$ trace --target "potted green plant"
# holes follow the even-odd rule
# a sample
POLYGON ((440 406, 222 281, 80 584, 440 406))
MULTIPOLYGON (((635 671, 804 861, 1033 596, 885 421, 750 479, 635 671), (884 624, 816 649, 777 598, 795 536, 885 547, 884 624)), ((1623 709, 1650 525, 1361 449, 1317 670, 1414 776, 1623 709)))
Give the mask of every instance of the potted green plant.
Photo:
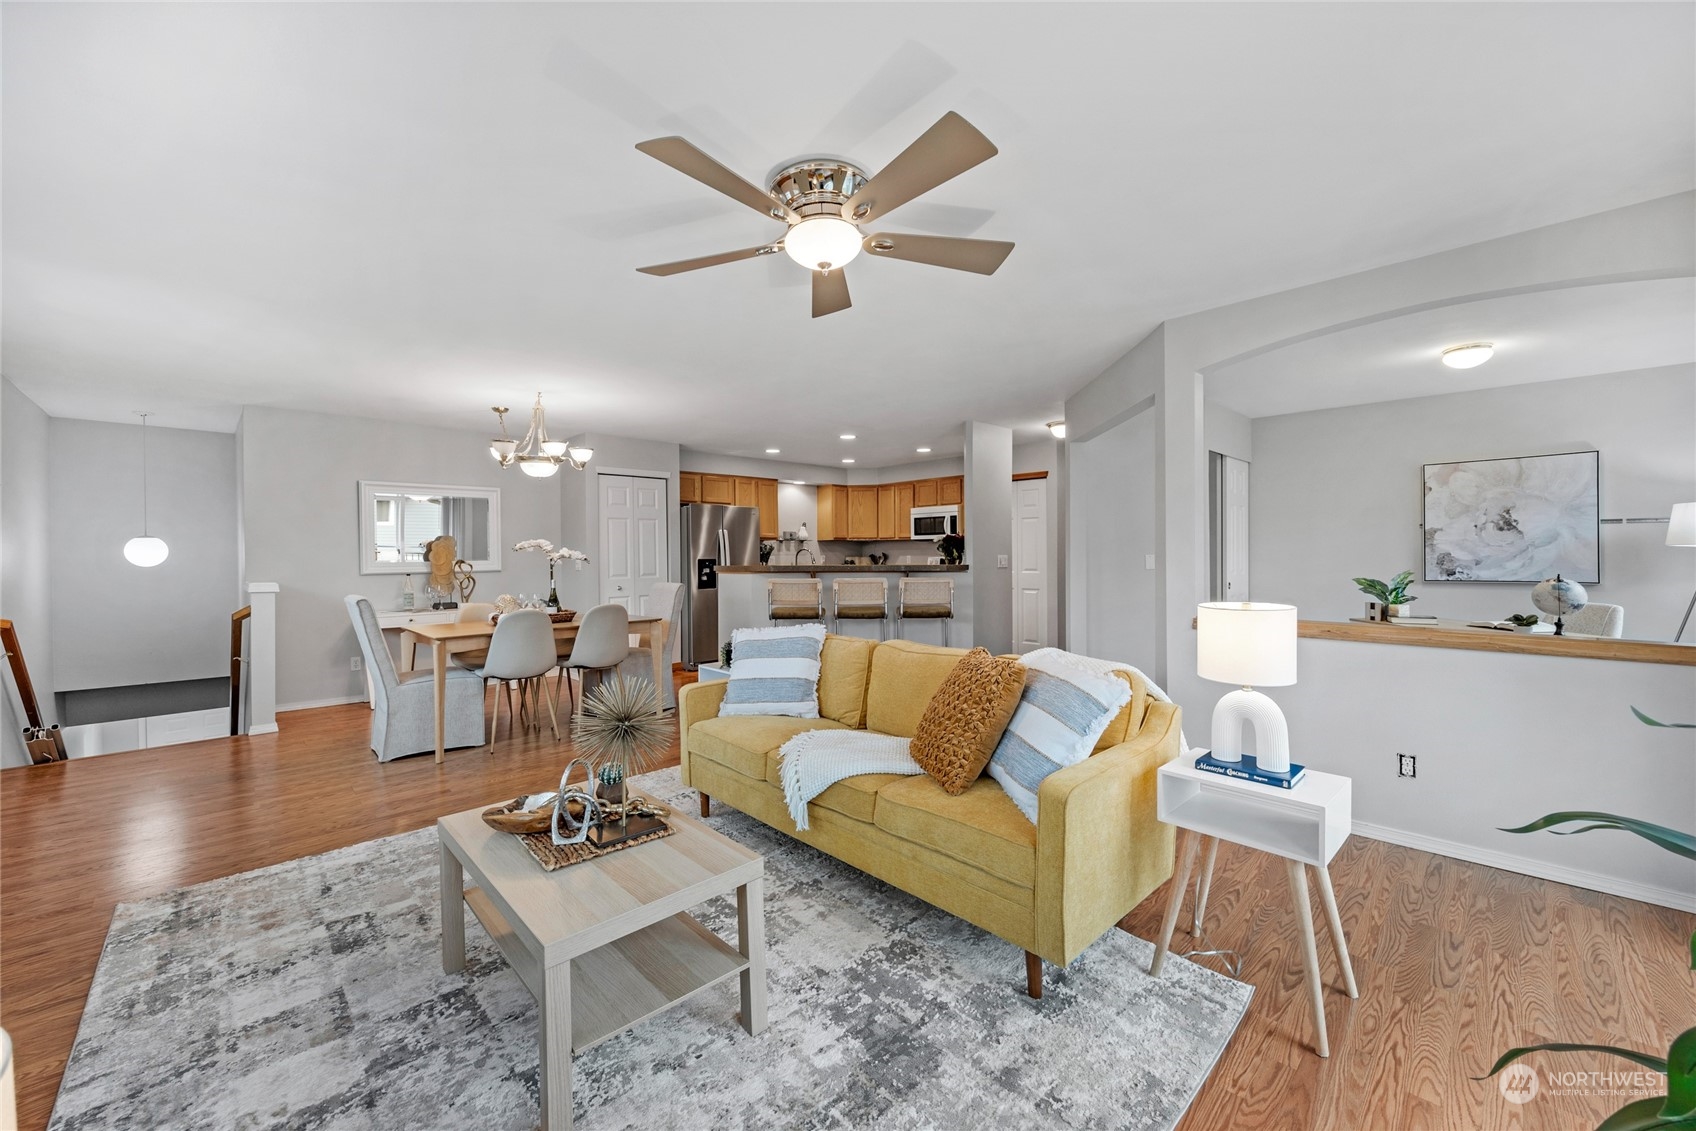
POLYGON ((1408 594, 1407 590, 1413 579, 1413 571, 1407 570, 1398 574, 1387 583, 1376 579, 1360 577, 1352 579, 1362 592, 1375 599, 1383 608, 1385 617, 1397 617, 1410 615, 1408 607, 1417 598, 1408 594))

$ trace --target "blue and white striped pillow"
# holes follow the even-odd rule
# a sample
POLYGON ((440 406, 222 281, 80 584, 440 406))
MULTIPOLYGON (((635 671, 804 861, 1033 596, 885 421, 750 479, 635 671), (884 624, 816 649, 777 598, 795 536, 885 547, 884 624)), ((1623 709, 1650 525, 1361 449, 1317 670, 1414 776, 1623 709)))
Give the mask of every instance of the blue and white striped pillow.
POLYGON ((821 623, 767 628, 739 629, 732 632, 732 659, 727 690, 719 712, 721 716, 742 715, 778 715, 805 718, 819 718, 817 686, 820 672, 820 656, 827 629, 821 623))
POLYGON ((1033 824, 1037 821, 1038 795, 1042 779, 1063 768, 1086 760, 1103 732, 1132 696, 1130 684, 1116 677, 1091 672, 1053 657, 1033 653, 1023 658, 1028 670, 1020 702, 988 765, 988 774, 1001 785, 1020 810, 1033 824))

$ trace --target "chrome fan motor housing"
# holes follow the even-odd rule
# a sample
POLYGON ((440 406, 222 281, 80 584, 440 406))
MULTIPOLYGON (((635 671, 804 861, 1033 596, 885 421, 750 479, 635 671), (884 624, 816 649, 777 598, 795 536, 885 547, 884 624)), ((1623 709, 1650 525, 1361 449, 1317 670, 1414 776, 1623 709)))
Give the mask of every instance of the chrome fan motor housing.
POLYGON ((860 168, 845 159, 821 156, 797 160, 775 170, 768 178, 769 191, 802 218, 825 215, 840 218, 842 205, 870 179, 860 168))

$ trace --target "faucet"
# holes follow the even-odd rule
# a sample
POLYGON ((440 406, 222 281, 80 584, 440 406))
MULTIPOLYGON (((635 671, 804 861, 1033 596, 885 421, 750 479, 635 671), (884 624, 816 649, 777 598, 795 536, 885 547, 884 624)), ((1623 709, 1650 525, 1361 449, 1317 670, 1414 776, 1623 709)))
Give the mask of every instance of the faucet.
POLYGON ((802 553, 806 553, 809 558, 809 564, 818 564, 811 550, 803 544, 796 551, 794 565, 800 565, 799 558, 802 553))

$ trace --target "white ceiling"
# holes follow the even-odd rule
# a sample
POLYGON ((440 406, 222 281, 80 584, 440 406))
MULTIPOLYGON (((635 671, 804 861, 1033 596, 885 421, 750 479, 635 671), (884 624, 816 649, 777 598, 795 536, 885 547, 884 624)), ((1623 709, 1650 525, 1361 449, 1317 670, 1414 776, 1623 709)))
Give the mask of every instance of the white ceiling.
POLYGON ((1638 281, 1536 292, 1452 305, 1354 327, 1295 343, 1217 368, 1206 376, 1207 397, 1250 418, 1696 362, 1696 279, 1638 281), (1448 368, 1439 360, 1443 348, 1478 341, 1492 342, 1496 351, 1487 363, 1465 371, 1448 368))
POLYGON ((959 422, 970 417, 1035 430, 1078 388, 1165 318, 1689 189, 1696 178, 1696 9, 1689 4, 703 5, 7 4, 0 47, 3 144, 3 371, 51 414, 127 421, 143 407, 163 426, 230 428, 244 402, 486 429, 492 402, 521 408, 544 389, 555 431, 583 429, 831 464, 853 430, 861 468, 959 451, 959 422), (832 151, 876 170, 949 108, 961 112, 1000 146, 1000 155, 891 215, 886 228, 1015 240, 1019 247, 993 278, 889 261, 850 265, 852 310, 812 321, 803 272, 778 256, 664 279, 636 274, 638 266, 770 240, 777 226, 632 149, 641 139, 680 132, 752 180, 798 154, 832 151))

